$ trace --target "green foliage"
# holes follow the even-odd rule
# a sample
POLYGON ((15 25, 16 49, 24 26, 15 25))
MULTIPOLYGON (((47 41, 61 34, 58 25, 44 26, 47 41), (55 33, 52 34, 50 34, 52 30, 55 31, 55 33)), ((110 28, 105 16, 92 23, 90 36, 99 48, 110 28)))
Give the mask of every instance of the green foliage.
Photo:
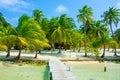
POLYGON ((109 10, 104 12, 102 16, 100 17, 103 17, 103 20, 105 23, 110 25, 111 33, 112 31, 112 36, 114 36, 113 30, 112 27, 112 22, 117 28, 118 23, 120 20, 120 9, 115 8, 113 7, 109 7, 109 10))

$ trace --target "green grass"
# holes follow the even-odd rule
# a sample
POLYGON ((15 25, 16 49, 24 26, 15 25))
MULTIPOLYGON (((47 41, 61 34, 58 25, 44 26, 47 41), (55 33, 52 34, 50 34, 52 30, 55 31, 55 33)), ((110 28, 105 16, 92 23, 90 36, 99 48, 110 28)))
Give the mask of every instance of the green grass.
POLYGON ((16 68, 15 66, 9 67, 4 67, 6 66, 0 67, 0 80, 48 80, 48 76, 49 78, 48 73, 48 69, 46 65, 38 66, 29 65, 25 66, 26 65, 19 66, 19 64, 16 68))
POLYGON ((107 63, 106 65, 101 63, 99 64, 87 64, 73 65, 69 65, 72 67, 72 71, 75 76, 76 76, 78 80, 120 80, 120 64, 111 64, 107 63), (108 71, 104 72, 104 66, 108 67, 107 68, 107 70, 108 71))

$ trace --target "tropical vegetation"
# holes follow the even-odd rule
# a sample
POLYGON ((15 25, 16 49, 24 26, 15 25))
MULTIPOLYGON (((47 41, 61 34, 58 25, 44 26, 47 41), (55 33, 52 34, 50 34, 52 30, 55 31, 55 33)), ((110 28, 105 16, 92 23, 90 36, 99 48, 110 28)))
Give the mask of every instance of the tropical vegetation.
POLYGON ((101 55, 102 59, 105 55, 105 49, 109 47, 115 49, 115 56, 117 55, 116 53, 116 49, 119 48, 120 48, 120 29, 116 29, 115 33, 112 28, 114 23, 115 26, 119 26, 118 24, 120 21, 120 9, 114 8, 115 7, 110 7, 108 11, 103 12, 102 17, 101 15, 102 20, 95 20, 93 17, 93 12, 92 8, 86 5, 79 9, 78 10, 78 15, 76 15, 76 18, 80 24, 80 27, 76 26, 75 22, 73 19, 73 18, 67 16, 67 14, 61 14, 61 15, 57 17, 53 17, 50 19, 46 18, 43 12, 42 11, 37 9, 33 10, 33 16, 28 16, 27 14, 23 14, 19 17, 18 24, 16 27, 14 27, 9 23, 6 21, 2 13, 0 11, 0 50, 4 50, 8 52, 7 53, 6 57, 9 57, 11 48, 13 48, 19 50, 18 57, 17 55, 16 59, 20 59, 21 54, 21 50, 25 49, 26 50, 34 51, 35 53, 35 58, 37 58, 37 54, 41 52, 39 51, 42 49, 54 50, 55 48, 59 49, 58 53, 61 53, 61 49, 69 49, 78 50, 79 53, 82 50, 84 50, 85 54, 86 57, 88 53, 91 50, 96 57, 99 57, 100 54, 99 49, 102 48, 103 50, 103 54, 101 55), (106 26, 110 25, 110 29, 106 26))

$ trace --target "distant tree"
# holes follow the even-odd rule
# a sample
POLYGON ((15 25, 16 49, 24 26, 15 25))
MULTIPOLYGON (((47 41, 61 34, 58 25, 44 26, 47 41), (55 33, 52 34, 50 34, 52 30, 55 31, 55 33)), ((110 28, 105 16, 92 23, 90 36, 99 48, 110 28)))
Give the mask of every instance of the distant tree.
POLYGON ((37 9, 33 10, 33 17, 39 24, 40 22, 40 20, 42 16, 44 16, 43 12, 37 9))

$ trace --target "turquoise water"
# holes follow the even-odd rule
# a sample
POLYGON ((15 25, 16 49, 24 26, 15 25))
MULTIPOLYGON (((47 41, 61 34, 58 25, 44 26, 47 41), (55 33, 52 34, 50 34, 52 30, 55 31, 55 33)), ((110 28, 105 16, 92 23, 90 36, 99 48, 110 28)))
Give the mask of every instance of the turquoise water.
POLYGON ((26 66, 14 66, 8 67, 4 66, 0 67, 0 80, 48 80, 48 71, 46 65, 40 66, 32 66, 28 65, 26 66))
POLYGON ((107 63, 105 64, 102 63, 98 64, 94 63, 96 64, 84 64, 70 65, 68 66, 71 66, 73 74, 79 79, 77 80, 120 80, 120 64, 107 63), (106 66, 106 72, 104 72, 104 66, 106 66))

